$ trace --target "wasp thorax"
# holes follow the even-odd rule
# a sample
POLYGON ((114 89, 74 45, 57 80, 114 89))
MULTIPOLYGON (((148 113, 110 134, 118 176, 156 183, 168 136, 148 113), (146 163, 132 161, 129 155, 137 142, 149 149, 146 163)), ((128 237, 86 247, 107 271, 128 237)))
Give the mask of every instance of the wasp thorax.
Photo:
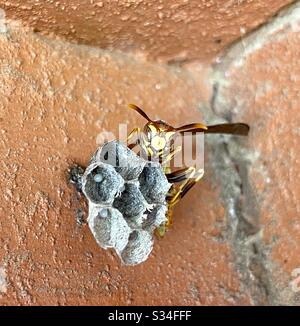
POLYGON ((113 141, 105 144, 97 150, 85 172, 82 178, 82 189, 89 203, 89 211, 88 224, 98 244, 104 249, 114 248, 124 264, 131 265, 140 263, 147 259, 152 249, 153 243, 153 232, 161 225, 166 222, 167 207, 166 202, 166 196, 171 186, 168 182, 160 165, 148 162, 138 156, 119 141, 113 141))

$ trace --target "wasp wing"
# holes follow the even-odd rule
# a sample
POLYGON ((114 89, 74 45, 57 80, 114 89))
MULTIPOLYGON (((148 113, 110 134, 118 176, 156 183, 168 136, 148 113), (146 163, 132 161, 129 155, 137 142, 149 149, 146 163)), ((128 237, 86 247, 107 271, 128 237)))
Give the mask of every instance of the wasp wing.
POLYGON ((207 130, 204 130, 204 133, 215 133, 230 134, 234 135, 247 136, 249 132, 250 129, 248 125, 243 123, 230 123, 228 124, 221 124, 209 126, 208 125, 207 130))

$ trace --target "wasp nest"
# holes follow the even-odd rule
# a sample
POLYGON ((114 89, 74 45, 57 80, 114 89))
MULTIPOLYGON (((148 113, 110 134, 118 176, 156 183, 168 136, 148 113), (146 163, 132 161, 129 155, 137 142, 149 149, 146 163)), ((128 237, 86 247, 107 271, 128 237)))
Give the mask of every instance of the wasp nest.
POLYGON ((157 227, 166 222, 167 207, 166 202, 166 196, 171 186, 168 182, 160 165, 146 161, 138 156, 131 150, 119 141, 113 141, 105 144, 96 151, 82 178, 82 190, 89 202, 89 209, 88 224, 99 246, 105 249, 114 248, 124 264, 129 265, 139 264, 147 259, 153 247, 153 233, 157 227))

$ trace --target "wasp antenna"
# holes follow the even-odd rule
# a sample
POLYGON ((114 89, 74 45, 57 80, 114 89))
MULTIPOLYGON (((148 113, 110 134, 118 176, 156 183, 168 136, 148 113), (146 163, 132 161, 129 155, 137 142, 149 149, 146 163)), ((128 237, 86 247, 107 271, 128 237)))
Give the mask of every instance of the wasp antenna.
POLYGON ((143 110, 134 104, 128 104, 128 106, 129 108, 134 110, 144 117, 144 118, 150 122, 152 122, 152 121, 143 110))
POLYGON ((204 132, 207 130, 207 126, 204 125, 199 123, 195 123, 191 124, 185 125, 174 129, 177 131, 180 132, 197 132, 204 131, 204 132))

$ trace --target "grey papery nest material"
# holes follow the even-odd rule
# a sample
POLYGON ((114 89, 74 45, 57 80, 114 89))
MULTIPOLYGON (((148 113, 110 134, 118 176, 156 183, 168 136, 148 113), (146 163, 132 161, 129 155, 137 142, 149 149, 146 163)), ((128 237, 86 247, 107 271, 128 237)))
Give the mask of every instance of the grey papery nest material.
POLYGON ((153 234, 156 228, 166 222, 166 215, 167 209, 166 196, 171 186, 159 164, 146 161, 137 155, 122 143, 118 141, 112 141, 105 144, 96 151, 82 178, 82 190, 88 200, 89 208, 88 224, 99 246, 105 249, 113 247, 124 264, 129 265, 139 264, 147 259, 153 248, 153 234))

